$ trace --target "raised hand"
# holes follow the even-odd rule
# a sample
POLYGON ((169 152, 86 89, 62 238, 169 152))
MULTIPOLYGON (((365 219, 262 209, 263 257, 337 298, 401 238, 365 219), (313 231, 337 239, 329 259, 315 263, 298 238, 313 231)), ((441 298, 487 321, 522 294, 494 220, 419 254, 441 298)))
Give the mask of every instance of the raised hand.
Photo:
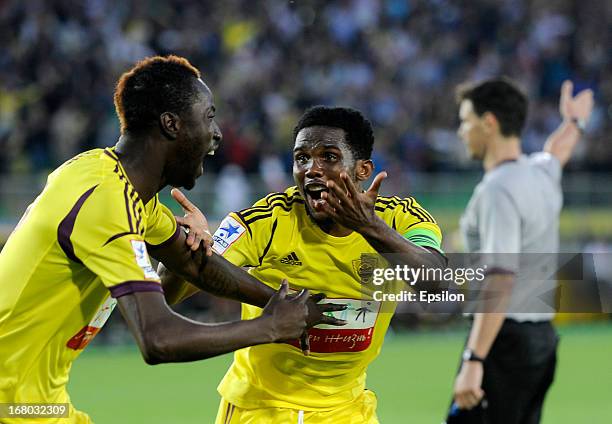
POLYGON ((300 292, 297 296, 289 298, 287 296, 289 290, 287 280, 283 279, 279 290, 272 296, 263 310, 262 317, 269 317, 268 323, 274 342, 281 342, 296 339, 302 335, 306 329, 309 312, 306 304, 309 298, 309 291, 305 289, 300 292))
POLYGON ((213 252, 212 250, 213 240, 209 229, 207 220, 203 213, 177 188, 171 189, 171 195, 182 208, 184 212, 184 217, 174 216, 178 224, 188 229, 188 234, 186 243, 192 251, 196 251, 202 242, 207 256, 211 256, 213 252))
POLYGON ((594 104, 593 95, 593 91, 589 89, 582 91, 575 96, 572 96, 573 90, 573 83, 567 79, 563 84, 561 89, 560 104, 559 106, 561 115, 564 120, 578 119, 581 124, 586 124, 591 114, 594 104))
POLYGON ((322 198, 326 201, 317 206, 317 209, 325 211, 332 219, 345 227, 358 232, 372 224, 376 218, 374 208, 377 196, 383 180, 387 177, 387 173, 383 171, 377 174, 368 190, 364 192, 359 192, 357 187, 346 172, 342 172, 340 175, 342 186, 333 181, 327 181, 327 185, 329 192, 322 192, 322 198))

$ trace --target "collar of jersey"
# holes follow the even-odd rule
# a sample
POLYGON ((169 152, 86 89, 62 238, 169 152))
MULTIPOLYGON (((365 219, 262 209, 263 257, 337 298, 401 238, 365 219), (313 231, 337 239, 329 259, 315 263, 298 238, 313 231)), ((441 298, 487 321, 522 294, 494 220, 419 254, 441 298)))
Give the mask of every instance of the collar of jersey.
POLYGON ((103 150, 107 152, 111 155, 113 159, 115 159, 122 173, 125 177, 130 187, 132 187, 136 192, 138 201, 142 203, 144 206, 144 203, 141 198, 136 189, 132 183, 120 160, 115 151, 115 146, 111 146, 113 147, 108 147, 103 150))
POLYGON ((308 214, 306 218, 309 226, 318 238, 327 243, 337 245, 345 245, 354 243, 361 236, 358 232, 354 231, 350 234, 346 236, 334 236, 323 231, 314 221, 308 214))

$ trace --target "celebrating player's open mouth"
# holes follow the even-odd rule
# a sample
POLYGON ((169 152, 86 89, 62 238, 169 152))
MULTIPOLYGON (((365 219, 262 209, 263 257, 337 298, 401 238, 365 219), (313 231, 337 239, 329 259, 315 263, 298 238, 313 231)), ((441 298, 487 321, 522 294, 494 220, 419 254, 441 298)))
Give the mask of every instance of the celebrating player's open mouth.
POLYGON ((321 180, 312 180, 314 181, 307 182, 304 186, 304 190, 305 197, 311 210, 317 210, 326 202, 322 197, 322 192, 330 192, 326 184, 321 180))

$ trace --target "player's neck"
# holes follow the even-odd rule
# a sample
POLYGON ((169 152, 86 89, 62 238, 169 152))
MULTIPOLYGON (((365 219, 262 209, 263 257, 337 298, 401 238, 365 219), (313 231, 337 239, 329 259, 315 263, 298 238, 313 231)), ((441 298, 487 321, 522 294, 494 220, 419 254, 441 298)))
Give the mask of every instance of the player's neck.
POLYGON ((519 137, 499 137, 493 140, 492 140, 487 149, 483 162, 483 166, 486 172, 490 171, 502 163, 507 161, 516 160, 520 157, 522 153, 520 141, 519 137))
POLYGON ((345 237, 351 234, 354 231, 337 223, 332 220, 327 220, 320 222, 315 222, 321 229, 321 230, 330 235, 336 237, 345 237))
POLYGON ((154 197, 157 192, 163 188, 165 184, 162 177, 163 169, 163 159, 157 150, 152 148, 155 142, 151 137, 146 135, 140 136, 136 136, 125 134, 120 137, 115 150, 124 169, 130 181, 145 204, 154 197))

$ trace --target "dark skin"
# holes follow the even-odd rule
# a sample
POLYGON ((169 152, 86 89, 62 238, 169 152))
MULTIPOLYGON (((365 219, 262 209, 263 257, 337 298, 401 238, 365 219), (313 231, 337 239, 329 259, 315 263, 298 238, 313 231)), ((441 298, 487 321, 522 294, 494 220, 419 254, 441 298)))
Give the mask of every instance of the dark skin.
POLYGON ((294 148, 294 164, 293 173, 295 182, 304 199, 308 212, 317 225, 327 233, 336 236, 346 236, 355 231, 362 235, 379 254, 393 253, 401 258, 401 263, 413 267, 445 267, 445 260, 438 252, 421 247, 407 240, 385 223, 375 212, 374 208, 380 187, 387 174, 383 172, 377 174, 368 190, 364 191, 361 185, 373 174, 374 166, 371 160, 355 159, 346 141, 346 134, 343 129, 321 126, 313 126, 301 130, 297 135, 294 148))
MULTIPOLYGON (((187 242, 187 236, 182 230, 175 241, 168 246, 152 250, 152 256, 165 264, 172 270, 200 288, 218 295, 264 307, 262 316, 253 320, 224 324, 205 324, 192 321, 173 312, 168 306, 162 293, 154 292, 137 292, 117 298, 119 308, 136 340, 146 362, 150 364, 190 361, 206 358, 254 345, 296 339, 307 327, 307 320, 318 323, 322 321, 321 312, 306 290, 289 299, 285 280, 277 293, 217 255, 211 255, 204 246, 193 248, 187 242)), ((148 130, 137 134, 127 132, 122 135, 117 145, 116 151, 130 181, 145 203, 152 199, 157 192, 167 185, 191 188, 203 171, 203 159, 217 148, 221 140, 221 133, 214 119, 215 109, 211 92, 203 82, 194 78, 199 94, 189 109, 180 114, 165 112, 159 116, 159 121, 148 130)))

